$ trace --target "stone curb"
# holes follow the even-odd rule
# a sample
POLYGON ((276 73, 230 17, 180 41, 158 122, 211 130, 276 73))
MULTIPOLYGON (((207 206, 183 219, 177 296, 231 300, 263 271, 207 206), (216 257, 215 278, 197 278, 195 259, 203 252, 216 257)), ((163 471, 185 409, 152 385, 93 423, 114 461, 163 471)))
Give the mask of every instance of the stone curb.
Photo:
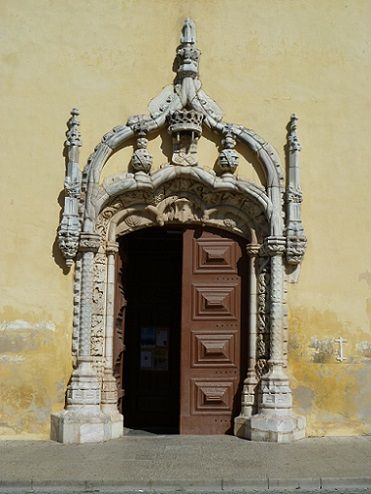
POLYGON ((321 488, 333 488, 340 487, 345 488, 350 487, 354 488, 359 487, 371 487, 371 477, 348 478, 344 478, 340 479, 328 477, 321 479, 322 481, 321 488))
POLYGON ((371 487, 371 477, 343 478, 280 479, 268 477, 264 479, 219 479, 214 481, 200 480, 171 480, 135 481, 126 480, 108 481, 57 480, 43 481, 34 480, 28 481, 0 481, 0 494, 9 490, 27 492, 50 492, 54 491, 73 492, 77 490, 81 492, 118 492, 123 493, 135 491, 140 493, 166 491, 206 491, 210 492, 239 491, 251 492, 277 490, 297 491, 301 489, 312 489, 320 491, 322 489, 360 488, 371 487))

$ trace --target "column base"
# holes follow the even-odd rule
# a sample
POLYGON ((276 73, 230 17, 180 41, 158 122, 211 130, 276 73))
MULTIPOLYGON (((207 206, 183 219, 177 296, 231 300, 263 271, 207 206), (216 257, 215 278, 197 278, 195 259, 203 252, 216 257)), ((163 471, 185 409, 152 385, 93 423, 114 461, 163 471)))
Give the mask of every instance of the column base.
POLYGON ((123 436, 123 420, 122 415, 118 414, 114 416, 107 415, 100 410, 99 406, 88 406, 84 406, 75 408, 69 408, 59 413, 51 414, 51 439, 58 442, 69 444, 73 443, 78 444, 93 442, 102 442, 123 436))
POLYGON ((252 441, 259 441, 285 443, 305 438, 305 433, 306 421, 305 417, 296 415, 289 412, 287 414, 263 413, 247 417, 240 416, 235 418, 234 429, 234 435, 238 437, 248 439, 252 441))
POLYGON ((101 407, 104 414, 109 417, 110 421, 110 437, 107 439, 114 439, 122 437, 124 433, 124 419, 123 415, 119 412, 117 408, 117 404, 111 405, 106 405, 102 404, 101 407))

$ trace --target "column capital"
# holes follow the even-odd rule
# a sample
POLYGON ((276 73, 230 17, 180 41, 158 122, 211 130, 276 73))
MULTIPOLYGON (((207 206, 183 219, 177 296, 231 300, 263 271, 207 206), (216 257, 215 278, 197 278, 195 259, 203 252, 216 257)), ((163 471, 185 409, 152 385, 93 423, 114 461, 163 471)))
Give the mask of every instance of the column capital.
POLYGON ((282 236, 269 236, 264 239, 264 242, 262 248, 262 254, 266 256, 282 256, 286 249, 286 238, 282 236))
POLYGON ((106 244, 106 254, 108 255, 115 254, 118 252, 119 248, 119 243, 115 241, 107 241, 106 244))
POLYGON ((82 232, 80 236, 80 241, 79 250, 82 252, 92 252, 96 253, 98 250, 100 246, 100 235, 96 233, 84 232, 82 232))
POLYGON ((251 257, 255 257, 258 255, 261 248, 261 245, 256 243, 251 243, 246 245, 246 250, 247 254, 251 257))

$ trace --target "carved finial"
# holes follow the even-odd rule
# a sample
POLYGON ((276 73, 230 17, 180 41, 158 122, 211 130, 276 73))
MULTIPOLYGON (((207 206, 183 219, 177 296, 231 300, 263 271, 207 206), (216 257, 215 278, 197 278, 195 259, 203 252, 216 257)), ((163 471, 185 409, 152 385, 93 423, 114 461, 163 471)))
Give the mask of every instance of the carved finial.
MULTIPOLYGON (((305 252, 306 244, 306 239, 301 218, 301 204, 303 197, 300 185, 299 153, 301 149, 297 134, 297 116, 292 114, 290 120, 288 134, 288 146, 289 150, 288 161, 288 179, 286 191, 286 235, 287 239, 286 256, 287 263, 292 266, 298 266, 301 262, 305 252)), ((293 271, 292 276, 289 280, 295 281, 298 274, 293 271)))
POLYGON ((148 140, 146 137, 146 131, 142 130, 138 132, 137 144, 137 148, 134 152, 132 156, 131 164, 134 172, 140 172, 149 173, 152 165, 153 159, 147 148, 148 140))
POLYGON ((183 25, 182 30, 180 41, 181 44, 190 43, 195 44, 196 42, 196 31, 195 24, 192 19, 188 18, 186 18, 183 25))
POLYGON ((198 66, 200 51, 196 47, 196 31, 194 22, 188 17, 184 22, 180 39, 180 46, 177 51, 178 65, 177 72, 180 79, 186 78, 187 77, 196 78, 198 74, 198 66))
POLYGON ((298 139, 297 132, 297 125, 298 117, 294 114, 291 115, 291 116, 289 128, 289 134, 288 139, 290 153, 291 152, 301 151, 301 146, 298 139))
POLYGON ((67 148, 67 163, 66 174, 64 182, 65 195, 63 215, 58 232, 58 243, 61 251, 66 261, 66 266, 71 266, 77 253, 78 249, 81 226, 79 215, 79 203, 81 191, 81 172, 79 168, 79 149, 82 145, 80 137, 80 131, 79 129, 80 123, 78 119, 79 113, 78 109, 74 108, 70 111, 71 116, 67 124, 68 128, 66 133, 67 139, 64 144, 67 148))
POLYGON ((81 147, 82 143, 81 140, 81 136, 79 128, 80 124, 78 117, 79 117, 79 111, 77 108, 73 108, 70 112, 71 116, 68 122, 68 130, 66 134, 67 138, 66 143, 65 141, 66 146, 74 146, 81 147))
POLYGON ((222 140, 222 145, 223 147, 219 154, 218 163, 219 170, 220 174, 233 174, 237 168, 238 164, 238 155, 234 149, 236 142, 234 135, 230 127, 228 125, 224 132, 224 136, 222 140))

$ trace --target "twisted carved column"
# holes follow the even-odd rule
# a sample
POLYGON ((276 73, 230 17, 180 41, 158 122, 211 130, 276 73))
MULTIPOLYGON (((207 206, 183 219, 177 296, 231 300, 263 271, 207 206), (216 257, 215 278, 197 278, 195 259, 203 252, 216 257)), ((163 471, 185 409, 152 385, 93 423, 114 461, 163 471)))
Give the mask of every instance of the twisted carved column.
POLYGON ((106 413, 114 414, 118 413, 117 406, 118 398, 116 378, 113 375, 113 340, 114 318, 115 277, 115 257, 119 248, 118 242, 107 242, 106 250, 107 260, 107 280, 106 303, 105 340, 105 364, 102 387, 102 397, 101 401, 102 405, 102 410, 106 413))
POLYGON ((94 269, 94 257, 100 246, 100 238, 98 234, 88 233, 82 232, 80 240, 80 250, 82 253, 81 294, 80 332, 79 345, 79 358, 90 357, 91 337, 92 301, 93 295, 94 269))
POLYGON ((249 319, 248 368, 247 375, 244 381, 241 400, 241 417, 249 417, 253 414, 255 406, 255 395, 257 382, 257 378, 255 369, 256 361, 257 315, 257 290, 256 267, 256 258, 259 252, 260 246, 259 244, 247 244, 246 250, 250 258, 250 272, 249 301, 249 319))

